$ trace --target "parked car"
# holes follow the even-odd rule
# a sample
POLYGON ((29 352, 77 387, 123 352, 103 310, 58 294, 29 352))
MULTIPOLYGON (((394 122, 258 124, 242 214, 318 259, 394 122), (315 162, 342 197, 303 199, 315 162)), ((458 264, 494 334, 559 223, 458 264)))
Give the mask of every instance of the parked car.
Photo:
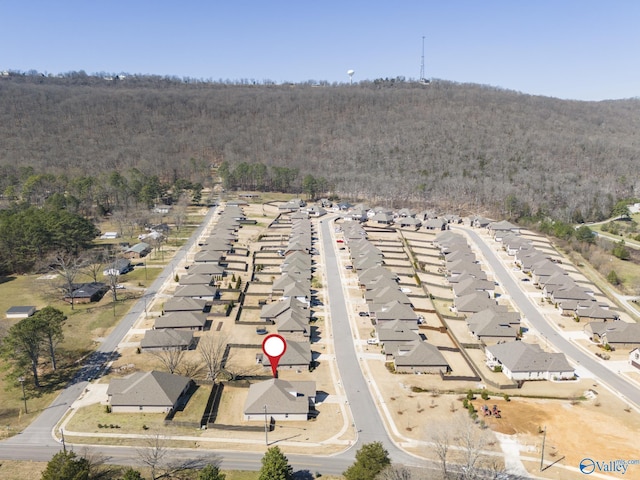
POLYGON ((361 311, 360 313, 359 311, 359 316, 364 317, 368 317, 369 315, 369 313, 365 311, 361 311))

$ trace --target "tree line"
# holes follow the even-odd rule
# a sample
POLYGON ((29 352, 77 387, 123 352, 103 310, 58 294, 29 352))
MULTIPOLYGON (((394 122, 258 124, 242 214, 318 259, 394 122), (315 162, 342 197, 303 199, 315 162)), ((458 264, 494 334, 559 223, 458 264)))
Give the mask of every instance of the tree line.
POLYGON ((303 192, 303 181, 308 175, 321 180, 316 193, 334 193, 348 200, 360 199, 392 206, 416 206, 464 214, 481 213, 492 217, 546 214, 564 222, 579 218, 589 221, 607 217, 619 199, 637 196, 638 182, 634 168, 640 157, 640 145, 636 140, 640 120, 637 99, 599 102, 577 102, 530 95, 488 87, 435 80, 428 86, 398 78, 347 85, 310 84, 284 85, 181 82, 155 78, 139 78, 108 82, 71 74, 67 79, 30 76, 0 78, 0 135, 3 139, 0 170, 0 191, 5 191, 18 166, 58 176, 103 178, 101 172, 126 172, 135 168, 145 178, 157 177, 161 185, 180 177, 194 183, 210 181, 210 167, 226 162, 233 175, 227 176, 230 188, 260 188, 303 192))

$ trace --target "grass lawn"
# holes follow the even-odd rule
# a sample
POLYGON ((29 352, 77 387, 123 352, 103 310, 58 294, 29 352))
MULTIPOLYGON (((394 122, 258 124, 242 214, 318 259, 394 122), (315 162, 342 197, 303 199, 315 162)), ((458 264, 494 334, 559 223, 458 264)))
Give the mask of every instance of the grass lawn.
MULTIPOLYGON (((94 404, 78 409, 67 425, 67 430, 74 432, 133 434, 158 433, 165 435, 198 435, 201 431, 194 427, 180 426, 179 422, 199 423, 210 393, 210 386, 194 387, 192 395, 184 411, 177 411, 172 422, 165 424, 165 414, 140 412, 132 413, 107 413, 106 406, 101 404, 94 404)), ((102 439, 108 444, 108 439, 102 439)))

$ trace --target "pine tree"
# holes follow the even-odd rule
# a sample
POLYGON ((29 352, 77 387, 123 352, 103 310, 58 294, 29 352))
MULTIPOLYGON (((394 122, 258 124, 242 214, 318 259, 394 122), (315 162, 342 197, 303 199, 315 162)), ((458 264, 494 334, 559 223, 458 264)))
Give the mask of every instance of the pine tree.
POLYGON ((209 464, 200 471, 198 475, 198 480, 225 480, 226 476, 225 474, 222 474, 217 466, 209 464))
POLYGON ((291 480, 293 477, 293 468, 289 465, 287 457, 286 457, 277 446, 268 449, 262 459, 262 467, 259 475, 258 480, 291 480))
POLYGON ((78 458, 74 452, 59 452, 52 457, 42 475, 41 480, 88 480, 90 469, 89 461, 85 458, 78 458))
POLYGON ((381 442, 373 442, 364 445, 358 450, 354 464, 349 467, 343 474, 347 480, 374 480, 379 473, 386 467, 391 464, 388 452, 384 448, 381 442))

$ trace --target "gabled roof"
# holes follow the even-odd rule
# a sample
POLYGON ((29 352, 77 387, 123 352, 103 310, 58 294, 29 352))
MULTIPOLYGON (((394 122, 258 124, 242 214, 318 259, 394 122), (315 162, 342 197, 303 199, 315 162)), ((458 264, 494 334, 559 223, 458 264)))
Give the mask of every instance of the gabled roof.
POLYGON ((149 372, 137 372, 125 378, 111 380, 107 392, 112 406, 140 406, 173 407, 179 399, 181 394, 191 381, 188 377, 156 371, 149 372))
POLYGON ((517 328, 520 322, 520 315, 516 312, 503 312, 492 309, 486 309, 472 315, 467 319, 468 329, 479 338, 486 337, 499 337, 515 339, 518 332, 517 328))
POLYGON ((206 314, 198 312, 188 311, 181 312, 173 312, 167 313, 155 319, 154 328, 156 329, 171 328, 204 328, 206 321, 206 314))
POLYGON ((306 336, 310 335, 309 320, 309 316, 304 314, 303 312, 289 309, 280 315, 275 319, 276 323, 276 328, 278 332, 302 333, 306 336))
POLYGON ((491 299, 486 292, 478 292, 454 298, 455 306, 458 312, 469 312, 474 313, 491 307, 497 303, 491 299))
POLYGON ((564 354, 560 353, 552 353, 544 352, 538 345, 525 343, 521 341, 514 341, 488 346, 487 350, 506 367, 512 372, 565 372, 574 370, 568 362, 564 354))
POLYGON ((603 308, 597 305, 592 306, 587 308, 580 308, 576 310, 576 314, 581 318, 587 318, 599 320, 616 320, 620 317, 617 313, 607 308, 603 308))
POLYGON ((168 328, 159 330, 154 329, 146 330, 143 338, 140 343, 141 348, 168 348, 177 347, 182 348, 187 347, 193 342, 193 332, 185 330, 176 330, 168 328))
POLYGON ((410 342, 415 340, 419 340, 419 337, 415 330, 412 330, 406 327, 405 323, 398 320, 376 325, 378 339, 380 343, 391 342, 410 342))
POLYGON ((385 304, 394 301, 407 305, 412 305, 411 301, 404 292, 400 291, 397 284, 392 285, 382 285, 381 287, 374 289, 365 291, 365 300, 368 302, 384 303, 385 304))
POLYGON ((403 345, 398 348, 394 354, 394 362, 396 366, 407 366, 436 367, 441 366, 449 369, 449 365, 443 355, 435 346, 423 341, 417 341, 412 344, 403 345))
MULTIPOLYGON (((288 366, 307 366, 311 363, 312 357, 311 346, 308 341, 299 342, 291 340, 287 340, 286 345, 286 351, 280 359, 278 365, 283 367, 288 366)), ((263 355, 262 364, 266 367, 271 365, 269 357, 263 355)))
POLYGON ((609 321, 607 322, 590 322, 585 328, 600 336, 605 338, 607 343, 640 344, 640 324, 636 323, 630 323, 622 321, 609 321))
POLYGON ((260 315, 260 318, 270 319, 277 318, 285 312, 289 310, 297 311, 304 316, 309 317, 311 312, 306 308, 306 304, 293 297, 288 297, 285 299, 273 302, 262 307, 260 315))
POLYGON ((218 292, 218 288, 214 286, 204 285, 184 285, 176 288, 174 295, 176 297, 215 297, 218 292))
POLYGON ((408 320, 417 322, 417 316, 410 306, 399 302, 396 300, 383 304, 371 304, 370 308, 375 314, 377 320, 408 320))
POLYGON ((308 413, 310 407, 309 402, 309 397, 315 397, 316 391, 316 383, 312 381, 287 381, 280 379, 274 378, 262 382, 251 384, 244 407, 244 414, 248 415, 265 414, 265 406, 267 414, 275 415, 280 414, 301 414, 308 413))
POLYGON ((190 298, 191 297, 181 297, 177 298, 171 298, 164 304, 163 309, 164 312, 182 312, 186 311, 203 312, 207 304, 206 300, 190 298))
POLYGON ((213 279, 213 275, 196 274, 188 273, 188 274, 181 276, 179 280, 179 285, 192 285, 196 284, 209 285, 213 279))
POLYGON ((189 267, 188 273, 193 274, 215 275, 216 276, 223 275, 225 271, 224 267, 218 264, 214 263, 199 263, 189 267))

